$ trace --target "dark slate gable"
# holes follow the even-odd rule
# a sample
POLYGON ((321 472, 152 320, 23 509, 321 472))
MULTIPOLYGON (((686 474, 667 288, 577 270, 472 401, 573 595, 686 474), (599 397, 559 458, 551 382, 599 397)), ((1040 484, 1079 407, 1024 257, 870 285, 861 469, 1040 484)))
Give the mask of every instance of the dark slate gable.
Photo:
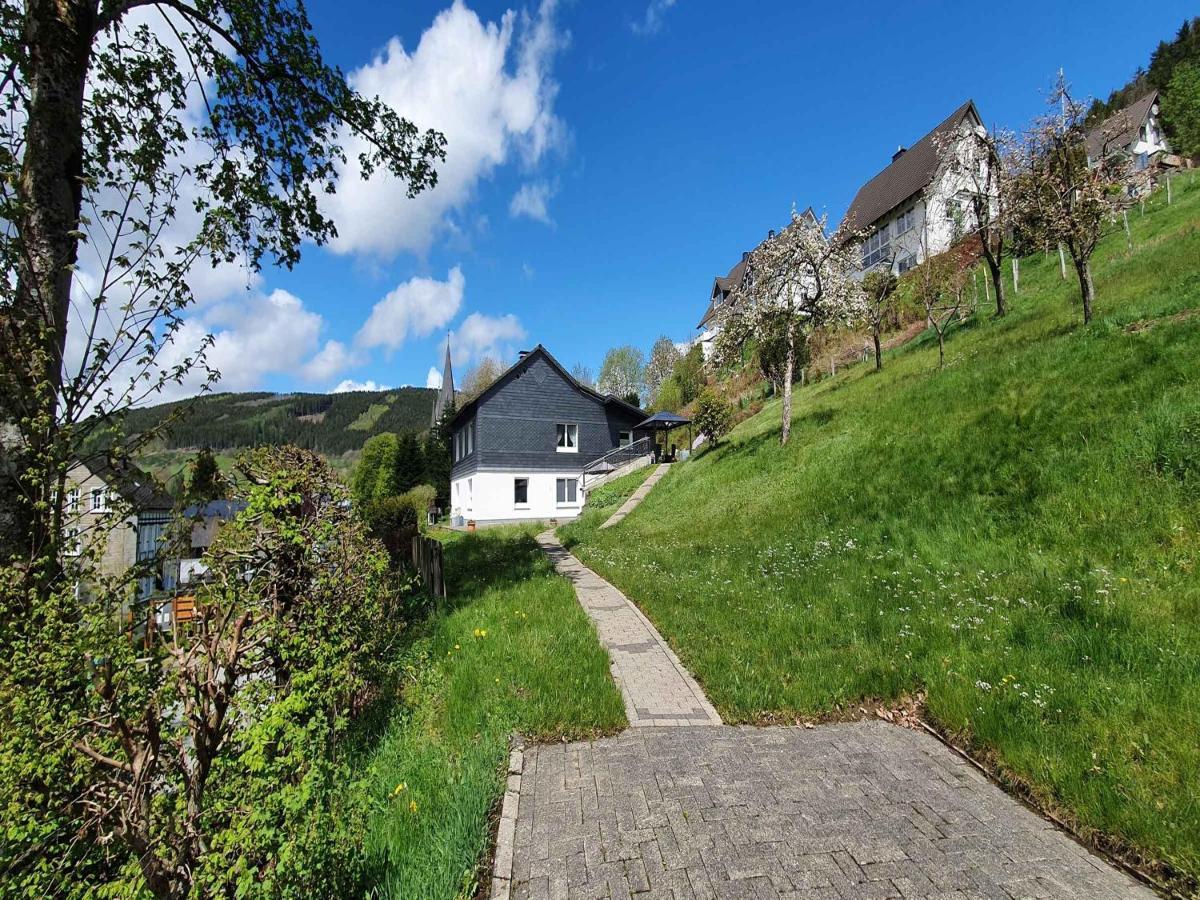
POLYGON ((607 397, 577 382, 540 344, 506 372, 478 398, 465 406, 454 418, 451 431, 456 434, 467 427, 474 427, 474 452, 454 465, 452 477, 458 478, 480 469, 525 471, 544 470, 577 470, 618 446, 621 430, 632 431, 646 416, 641 410, 612 397, 607 397), (557 424, 577 424, 579 448, 575 453, 557 452, 557 424))

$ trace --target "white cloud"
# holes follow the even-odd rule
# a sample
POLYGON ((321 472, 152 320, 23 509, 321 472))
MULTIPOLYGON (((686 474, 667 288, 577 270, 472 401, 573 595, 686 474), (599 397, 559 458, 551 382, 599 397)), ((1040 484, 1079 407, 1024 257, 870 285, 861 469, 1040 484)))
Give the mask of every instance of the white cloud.
POLYGON ((373 380, 357 381, 350 379, 345 379, 332 389, 331 393, 340 393, 360 391, 369 391, 373 392, 389 390, 388 386, 378 383, 373 380))
POLYGON ((392 350, 400 347, 409 336, 424 337, 449 323, 461 308, 465 286, 465 279, 460 268, 451 269, 445 281, 422 277, 415 277, 400 284, 374 306, 370 315, 355 338, 359 346, 368 348, 382 346, 392 350))
POLYGON ((443 375, 436 368, 431 366, 427 374, 426 383, 426 388, 435 389, 440 389, 443 381, 443 375))
POLYGON ((498 317, 494 317, 475 312, 465 318, 450 337, 453 360, 460 365, 474 361, 486 356, 493 356, 500 360, 512 358, 517 350, 515 343, 524 340, 528 334, 515 315, 510 314, 498 317))
POLYGON ((546 224, 553 224, 548 208, 549 200, 556 194, 556 189, 546 181, 537 181, 523 184, 513 196, 510 203, 510 215, 514 217, 524 216, 546 224))
POLYGON ((666 13, 676 4, 676 0, 651 0, 642 19, 631 22, 630 27, 635 34, 643 36, 648 36, 656 34, 662 30, 666 13))
POLYGON ((312 381, 327 381, 349 368, 362 364, 364 355, 347 347, 341 341, 329 340, 318 353, 304 365, 302 372, 303 377, 312 381))
MULTIPOLYGON (((404 185, 380 171, 364 182, 354 166, 344 166, 337 181, 337 194, 324 201, 325 210, 338 224, 339 234, 332 244, 334 251, 368 253, 387 258, 401 251, 426 252, 439 232, 457 227, 453 218, 464 210, 480 180, 518 154, 526 166, 533 166, 553 147, 562 145, 566 128, 553 111, 558 85, 551 73, 552 62, 569 38, 555 23, 557 0, 543 0, 534 16, 507 11, 498 22, 485 23, 460 0, 455 0, 422 35, 416 49, 409 53, 397 38, 392 38, 378 57, 349 76, 352 86, 366 96, 378 96, 421 128, 435 128, 447 138, 446 161, 438 166, 438 186, 409 199, 404 185)), ((354 161, 363 147, 357 138, 344 139, 348 159, 354 161)))

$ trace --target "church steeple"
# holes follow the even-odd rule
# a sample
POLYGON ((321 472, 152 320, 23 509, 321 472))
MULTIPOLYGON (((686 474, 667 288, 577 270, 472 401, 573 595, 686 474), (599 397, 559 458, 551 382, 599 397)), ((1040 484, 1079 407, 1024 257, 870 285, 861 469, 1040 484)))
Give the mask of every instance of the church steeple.
POLYGON ((442 382, 434 404, 431 422, 431 428, 438 424, 447 408, 453 405, 455 392, 452 368, 449 335, 447 337, 442 382))

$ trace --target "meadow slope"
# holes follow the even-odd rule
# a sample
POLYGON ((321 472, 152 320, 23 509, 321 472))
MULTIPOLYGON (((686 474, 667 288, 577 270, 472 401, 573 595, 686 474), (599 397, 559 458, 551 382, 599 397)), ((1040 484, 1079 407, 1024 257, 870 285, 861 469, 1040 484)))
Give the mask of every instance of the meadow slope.
POLYGON ((1097 318, 1082 326, 1075 279, 1060 280, 1057 256, 1025 258, 1010 315, 995 321, 987 308, 949 335, 946 370, 937 372, 937 343, 928 335, 888 355, 880 375, 861 365, 797 392, 792 441, 780 447, 778 402, 740 425, 728 440, 672 471, 620 527, 601 532, 592 516, 561 530, 571 550, 642 605, 728 721, 778 721, 924 690, 928 717, 1072 819, 1082 833, 1105 834, 1173 868, 1180 886, 1200 875, 1200 329, 1200 179, 1176 180, 1172 207, 1161 194, 1131 216, 1135 249, 1127 253, 1124 234, 1109 235, 1096 255, 1097 318))

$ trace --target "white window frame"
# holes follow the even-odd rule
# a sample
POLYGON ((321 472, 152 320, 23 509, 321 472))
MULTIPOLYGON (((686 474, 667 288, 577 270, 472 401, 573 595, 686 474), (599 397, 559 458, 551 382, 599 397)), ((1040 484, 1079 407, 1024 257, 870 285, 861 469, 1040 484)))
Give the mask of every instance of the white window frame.
POLYGON ((864 269, 870 268, 878 263, 887 256, 890 250, 889 225, 884 224, 865 240, 862 247, 862 265, 864 269))
POLYGON ((911 254, 907 254, 897 260, 896 266, 897 270, 897 274, 903 274, 916 266, 917 262, 915 255, 911 254))
POLYGON ((556 478, 556 505, 559 507, 574 507, 579 505, 578 496, 578 479, 569 477, 556 478), (563 499, 559 499, 559 488, 562 487, 562 495, 563 499), (570 496, 571 492, 575 495, 573 500, 570 496))
POLYGON ((633 430, 623 430, 619 432, 618 447, 625 447, 631 445, 633 442, 633 430))
POLYGON ((67 512, 72 513, 78 513, 81 494, 80 488, 77 486, 67 489, 66 500, 66 504, 67 512))
POLYGON ((65 529, 64 552, 66 556, 79 556, 82 552, 82 542, 80 528, 72 526, 65 529))
POLYGON ((530 479, 527 475, 520 477, 514 477, 513 484, 514 488, 513 503, 515 509, 528 509, 530 505, 529 501, 530 479), (517 500, 516 491, 519 482, 524 482, 525 494, 525 498, 523 502, 517 500))
POLYGON ((578 453, 578 429, 579 427, 577 423, 556 423, 556 451, 562 453, 578 453))
POLYGON ((101 487, 91 489, 90 496, 90 511, 96 513, 109 511, 108 492, 106 488, 101 487))
POLYGON ((913 207, 904 212, 895 220, 895 224, 893 236, 898 237, 906 233, 916 226, 916 209, 913 207))

